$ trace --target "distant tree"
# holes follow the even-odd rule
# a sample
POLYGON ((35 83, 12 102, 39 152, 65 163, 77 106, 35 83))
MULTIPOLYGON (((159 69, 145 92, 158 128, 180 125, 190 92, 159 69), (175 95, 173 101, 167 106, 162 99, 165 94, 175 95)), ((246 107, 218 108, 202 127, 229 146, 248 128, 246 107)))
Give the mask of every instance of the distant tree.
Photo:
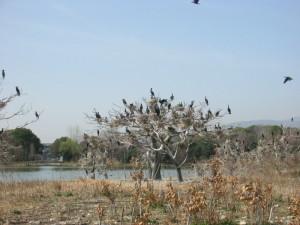
POLYGON ((78 160, 80 156, 81 151, 81 147, 78 143, 73 140, 68 138, 66 141, 60 143, 59 150, 64 159, 64 160, 69 161, 74 160, 78 160))
POLYGON ((28 156, 30 156, 30 152, 32 154, 36 154, 40 153, 41 148, 41 144, 40 140, 30 129, 22 128, 17 128, 13 130, 12 129, 11 134, 13 142, 17 145, 21 145, 23 149, 23 160, 27 161, 32 159, 28 156))
POLYGON ((75 141, 70 138, 66 137, 62 137, 60 138, 55 140, 53 144, 50 147, 50 149, 53 155, 57 157, 62 156, 63 156, 64 160, 69 161, 74 160, 78 160, 81 153, 81 146, 75 141))

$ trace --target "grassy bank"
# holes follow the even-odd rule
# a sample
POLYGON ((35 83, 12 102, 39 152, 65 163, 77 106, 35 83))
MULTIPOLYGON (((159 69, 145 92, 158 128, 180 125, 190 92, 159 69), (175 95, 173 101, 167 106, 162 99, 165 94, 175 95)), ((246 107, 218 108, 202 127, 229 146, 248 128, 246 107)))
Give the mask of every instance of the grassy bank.
POLYGON ((210 164, 212 175, 187 183, 179 183, 172 181, 166 181, 156 182, 143 180, 143 176, 140 170, 136 169, 132 176, 132 181, 115 181, 85 180, 42 182, 20 182, 0 183, 0 224, 115 224, 132 224, 136 225, 153 224, 185 224, 196 225, 219 224, 227 225, 240 224, 288 224, 299 225, 300 209, 300 182, 299 177, 289 176, 280 176, 267 179, 257 173, 252 176, 242 177, 224 176, 217 161, 210 164))

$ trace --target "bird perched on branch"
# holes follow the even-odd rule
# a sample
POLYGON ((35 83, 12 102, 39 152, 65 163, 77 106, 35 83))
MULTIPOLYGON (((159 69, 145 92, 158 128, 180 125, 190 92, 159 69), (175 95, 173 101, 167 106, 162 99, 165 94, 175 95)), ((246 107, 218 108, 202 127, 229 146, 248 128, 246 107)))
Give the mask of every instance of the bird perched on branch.
POLYGON ((170 98, 171 102, 172 100, 173 102, 174 98, 173 92, 170 98))
POLYGON ((141 103, 139 110, 140 113, 143 114, 143 105, 141 103))
POLYGON ((215 115, 217 118, 220 114, 221 110, 218 110, 215 114, 215 115))
POLYGON ((97 136, 100 136, 100 132, 98 128, 97 131, 97 136))
POLYGON ((291 121, 292 122, 294 122, 294 118, 292 116, 291 121))
POLYGON ((289 76, 285 76, 284 79, 283 83, 285 84, 286 83, 293 80, 293 78, 289 76))
POLYGON ((16 86, 16 90, 17 96, 20 96, 21 93, 18 87, 19 86, 16 86))
POLYGON ((123 104, 126 105, 127 105, 127 101, 124 99, 122 99, 123 104))
POLYGON ((6 76, 5 72, 4 68, 3 70, 2 68, 2 78, 5 79, 5 74, 6 76))
POLYGON ((160 99, 159 102, 161 105, 162 107, 163 104, 167 104, 168 100, 167 102, 167 99, 160 99))
POLYGON ((193 2, 191 3, 195 4, 199 4, 199 0, 193 0, 193 2))
POLYGON ((231 110, 230 106, 228 104, 227 112, 228 110, 228 114, 231 114, 232 113, 231 110))
POLYGON ((191 108, 192 108, 194 104, 194 100, 193 102, 192 100, 189 106, 191 108))
POLYGON ((126 128, 126 133, 131 134, 131 132, 128 128, 127 126, 126 128))
POLYGON ((99 112, 95 112, 95 115, 96 119, 101 119, 101 116, 99 112))
POLYGON ((155 104, 154 108, 157 115, 158 116, 160 116, 160 109, 158 105, 159 104, 155 104))
POLYGON ((155 94, 152 88, 150 90, 151 98, 154 98, 155 96, 155 94))
POLYGON ((146 112, 148 114, 150 114, 150 111, 148 106, 147 105, 146 112))
POLYGON ((205 97, 205 102, 208 107, 209 103, 209 102, 206 96, 205 97))
POLYGON ((40 114, 39 116, 38 112, 35 112, 36 119, 40 119, 39 118, 40 114))

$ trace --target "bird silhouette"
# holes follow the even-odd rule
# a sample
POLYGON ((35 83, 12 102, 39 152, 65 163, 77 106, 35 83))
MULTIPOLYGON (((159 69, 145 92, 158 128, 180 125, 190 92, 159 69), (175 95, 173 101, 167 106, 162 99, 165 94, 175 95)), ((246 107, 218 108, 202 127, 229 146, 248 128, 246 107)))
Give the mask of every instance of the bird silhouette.
POLYGON ((16 86, 16 90, 17 96, 21 96, 19 95, 21 94, 19 89, 18 86, 16 86))
POLYGON ((149 107, 147 105, 146 112, 148 115, 150 112, 149 107))
POLYGON ((159 104, 155 104, 155 107, 154 108, 157 115, 158 116, 160 116, 160 109, 158 105, 159 104))
POLYGON ((37 119, 39 119, 39 115, 40 116, 37 111, 36 113, 35 111, 35 115, 37 119))
POLYGON ((159 102, 161 105, 162 107, 163 104, 167 104, 168 100, 167 102, 167 99, 160 99, 159 102))
POLYGON ((292 116, 291 121, 292 122, 294 122, 294 118, 292 116))
POLYGON ((172 100, 173 102, 174 98, 173 92, 170 98, 171 102, 172 100))
POLYGON ((218 110, 215 114, 216 118, 217 117, 221 114, 219 113, 223 110, 218 110))
POLYGON ((150 90, 151 98, 155 97, 155 94, 152 88, 150 90))
POLYGON ((231 110, 230 106, 228 104, 227 112, 228 110, 228 114, 231 114, 232 113, 231 110))
POLYGON ((292 81, 293 79, 293 78, 289 76, 285 76, 284 79, 283 83, 285 84, 286 83, 289 81, 292 81))
POLYGON ((128 128, 127 126, 126 128, 126 133, 131 134, 131 132, 128 128))
POLYGON ((194 104, 194 100, 193 102, 192 100, 189 106, 191 108, 192 108, 194 104))
POLYGON ((139 110, 140 113, 143 114, 143 105, 141 103, 139 110))
POLYGON ((0 132, 0 134, 1 136, 4 132, 4 128, 2 128, 0 132))
POLYGON ((122 99, 123 104, 126 105, 127 105, 127 101, 124 99, 122 99))
POLYGON ((209 102, 206 96, 205 97, 205 102, 208 107, 209 103, 209 102))
POLYGON ((99 112, 95 112, 95 115, 96 119, 101 119, 101 116, 99 112))
POLYGON ((6 76, 5 72, 4 68, 3 70, 2 68, 2 78, 5 79, 5 74, 6 76))
POLYGON ((199 4, 199 0, 193 0, 193 2, 191 3, 195 4, 199 4))
POLYGON ((98 128, 97 131, 97 136, 100 136, 100 132, 98 128))

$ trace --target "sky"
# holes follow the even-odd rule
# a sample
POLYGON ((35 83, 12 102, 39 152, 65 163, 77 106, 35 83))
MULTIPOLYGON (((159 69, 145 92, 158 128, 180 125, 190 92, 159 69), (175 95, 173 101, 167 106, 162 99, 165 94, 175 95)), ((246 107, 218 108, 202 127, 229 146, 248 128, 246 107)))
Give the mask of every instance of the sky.
POLYGON ((203 101, 205 95, 209 99, 212 109, 226 109, 229 103, 233 114, 224 118, 223 123, 248 120, 270 119, 279 120, 300 116, 300 63, 300 0, 253 0, 249 1, 233 0, 201 0, 199 5, 192 4, 190 0, 128 0, 124 1, 110 0, 42 0, 0 0, 0 68, 6 69, 6 79, 0 83, 1 95, 13 93, 16 85, 21 88, 22 96, 14 101, 7 109, 7 113, 12 112, 23 104, 31 111, 24 117, 0 124, 6 128, 12 128, 22 121, 34 118, 34 110, 43 111, 39 121, 29 126, 40 138, 42 142, 51 142, 62 136, 68 135, 73 128, 78 127, 84 132, 94 132, 95 128, 85 117, 85 113, 91 113, 95 107, 103 116, 116 105, 121 105, 121 99, 125 98, 129 101, 139 101, 148 96, 151 86, 160 97, 169 97, 173 92, 177 101, 203 101), (281 84, 285 75, 293 76, 294 80, 285 85, 281 84))

